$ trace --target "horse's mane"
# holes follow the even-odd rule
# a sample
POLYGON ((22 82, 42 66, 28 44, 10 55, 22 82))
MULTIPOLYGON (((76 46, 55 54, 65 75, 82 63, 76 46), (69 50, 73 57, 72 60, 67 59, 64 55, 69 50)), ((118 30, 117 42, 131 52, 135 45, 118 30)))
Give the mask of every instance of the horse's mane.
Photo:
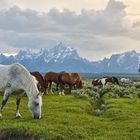
POLYGON ((42 75, 37 71, 33 71, 35 72, 30 72, 30 74, 34 76, 38 82, 38 84, 42 85, 41 86, 41 90, 43 87, 43 91, 47 90, 46 89, 46 83, 44 82, 46 82, 42 75))
MULTIPOLYGON (((13 63, 10 69, 10 73, 16 76, 17 78, 18 76, 21 81, 21 77, 19 76, 22 76, 22 84, 27 87, 27 88, 29 91, 30 93, 32 90, 36 90, 34 89, 39 90, 37 89, 37 85, 38 81, 35 79, 36 78, 32 76, 29 71, 26 70, 26 68, 18 63, 14 64, 13 63)), ((34 95, 36 92, 33 92, 34 95)))
POLYGON ((33 75, 35 75, 40 79, 44 82, 44 78, 43 77, 39 72, 35 71, 33 72, 29 72, 33 75), (40 77, 38 77, 38 76, 39 76, 40 77))

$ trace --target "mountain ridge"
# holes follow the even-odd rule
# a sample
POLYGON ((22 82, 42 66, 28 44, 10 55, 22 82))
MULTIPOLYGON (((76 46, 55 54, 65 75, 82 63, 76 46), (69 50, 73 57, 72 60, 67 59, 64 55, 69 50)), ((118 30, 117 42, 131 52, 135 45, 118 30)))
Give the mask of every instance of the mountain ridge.
POLYGON ((64 44, 60 42, 60 43, 49 49, 43 48, 45 49, 41 49, 37 52, 34 52, 28 49, 26 50, 20 50, 14 57, 13 55, 9 56, 9 57, 2 54, 0 54, 0 63, 3 64, 20 63, 25 66, 28 70, 33 71, 47 72, 48 71, 66 71, 70 72, 91 73, 137 73, 140 59, 140 53, 138 53, 134 50, 118 54, 114 54, 109 58, 104 58, 103 60, 95 61, 90 61, 84 58, 80 57, 76 50, 76 49, 73 48, 69 46, 65 46, 64 44))

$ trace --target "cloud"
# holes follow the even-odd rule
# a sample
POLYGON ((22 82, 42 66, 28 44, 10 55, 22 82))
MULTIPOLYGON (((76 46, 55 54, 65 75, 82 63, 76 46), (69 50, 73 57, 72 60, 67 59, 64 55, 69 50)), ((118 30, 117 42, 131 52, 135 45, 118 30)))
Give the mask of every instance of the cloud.
POLYGON ((123 3, 114 1, 115 0, 110 0, 107 6, 104 10, 96 11, 92 10, 86 11, 88 10, 83 9, 80 14, 77 14, 73 11, 68 10, 70 9, 65 9, 61 12, 57 9, 52 9, 47 13, 41 13, 29 9, 23 10, 15 6, 7 10, 4 10, 0 12, 0 27, 1 29, 17 31, 18 32, 63 32, 76 32, 83 33, 89 31, 87 32, 91 32, 94 34, 117 34, 122 32, 126 29, 123 26, 123 22, 125 15, 125 11, 124 13, 125 6, 123 3))
POLYGON ((12 5, 12 2, 9 0, 0 0, 0 4, 1 2, 0 6, 0 10, 4 9, 12 5))
MULTIPOLYGON (((130 24, 126 19, 126 15, 125 10, 126 6, 122 3, 114 0, 110 0, 107 5, 103 10, 90 10, 82 9, 79 14, 69 9, 65 9, 61 11, 55 8, 51 9, 48 13, 43 12, 39 12, 34 10, 28 9, 23 10, 16 6, 12 7, 8 9, 4 9, 0 11, 0 42, 3 42, 9 46, 16 48, 43 48, 52 46, 61 41, 65 43, 75 47, 79 51, 82 56, 92 59, 96 59, 97 57, 92 55, 92 53, 98 54, 98 58, 107 55, 107 51, 111 52, 119 50, 119 47, 123 47, 122 43, 123 44, 129 43, 129 40, 134 43, 138 44, 137 40, 139 39, 139 36, 140 30, 137 30, 139 26, 139 22, 130 24), (115 45, 113 46, 114 41, 115 45)), ((132 47, 124 46, 125 49, 130 49, 132 47)))
POLYGON ((140 27, 140 21, 137 21, 133 23, 133 28, 135 28, 140 27))

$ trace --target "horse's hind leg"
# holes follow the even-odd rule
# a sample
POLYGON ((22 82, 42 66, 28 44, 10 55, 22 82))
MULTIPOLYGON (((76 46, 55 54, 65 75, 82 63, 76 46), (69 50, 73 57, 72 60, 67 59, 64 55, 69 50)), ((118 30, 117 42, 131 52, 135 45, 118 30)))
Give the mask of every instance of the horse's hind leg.
POLYGON ((49 90, 51 93, 52 94, 53 94, 52 87, 52 82, 50 82, 49 86, 49 90))
POLYGON ((65 85, 64 84, 60 84, 60 90, 59 94, 60 96, 63 95, 64 97, 65 93, 64 95, 64 89, 65 85))
POLYGON ((17 118, 21 118, 22 117, 19 112, 19 106, 21 99, 25 92, 20 93, 22 94, 17 94, 16 103, 16 108, 15 117, 17 118))
POLYGON ((49 94, 48 93, 48 81, 46 81, 46 90, 45 95, 49 94))
POLYGON ((10 89, 6 89, 4 93, 3 99, 0 107, 0 117, 2 117, 2 110, 5 105, 6 104, 9 97, 12 92, 10 89))
POLYGON ((56 86, 56 91, 58 91, 59 83, 57 83, 56 86))
POLYGON ((69 93, 71 93, 72 87, 73 86, 69 85, 69 93))

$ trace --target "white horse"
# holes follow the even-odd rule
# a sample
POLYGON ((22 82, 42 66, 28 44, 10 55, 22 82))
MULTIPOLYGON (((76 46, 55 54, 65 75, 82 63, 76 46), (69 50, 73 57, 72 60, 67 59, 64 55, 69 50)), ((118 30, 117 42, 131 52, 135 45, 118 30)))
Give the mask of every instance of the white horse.
POLYGON ((131 84, 132 82, 133 81, 128 78, 121 78, 120 81, 122 84, 131 84))
POLYGON ((39 119, 41 116, 41 111, 42 99, 41 95, 40 95, 37 87, 37 83, 36 79, 32 76, 26 68, 19 64, 13 64, 11 65, 0 65, 0 91, 5 93, 4 94, 3 99, 0 108, 0 117, 2 117, 2 110, 6 103, 10 94, 11 94, 15 91, 19 91, 17 92, 16 105, 16 118, 20 118, 21 116, 19 112, 19 106, 22 95, 26 92, 27 96, 29 99, 28 107, 29 107, 35 119, 39 119), (24 92, 21 92, 22 91, 24 92))

